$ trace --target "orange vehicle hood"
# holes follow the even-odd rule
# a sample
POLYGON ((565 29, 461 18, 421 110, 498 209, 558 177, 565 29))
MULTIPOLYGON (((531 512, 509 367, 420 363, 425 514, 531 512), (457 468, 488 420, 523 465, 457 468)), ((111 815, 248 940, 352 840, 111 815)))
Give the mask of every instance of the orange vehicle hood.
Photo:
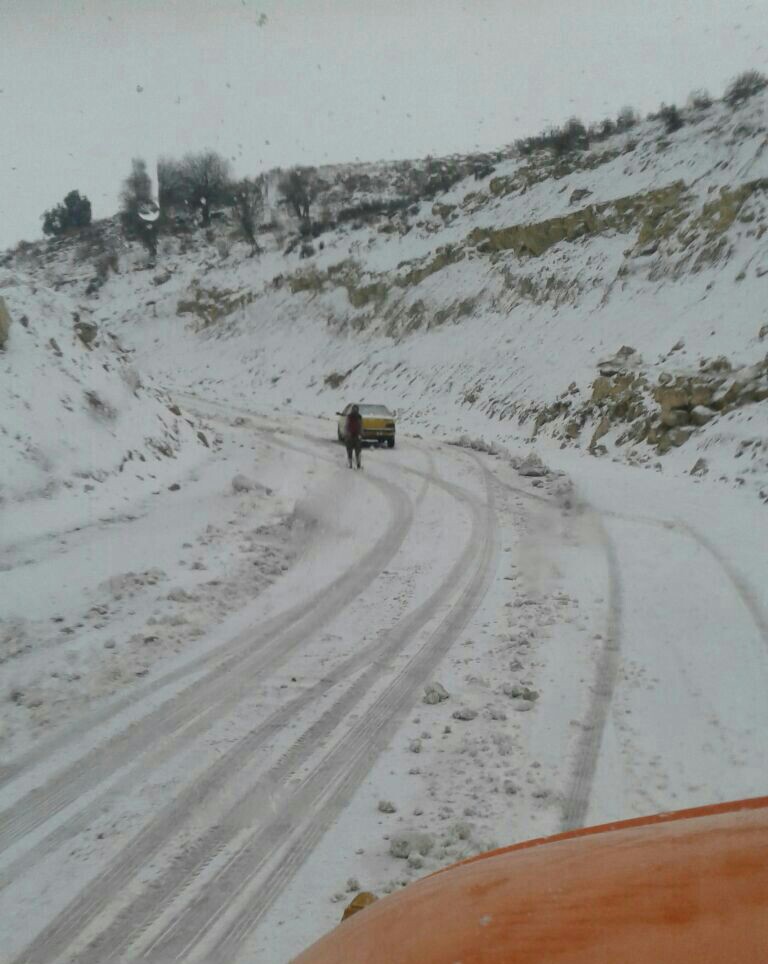
POLYGON ((599 826, 527 842, 485 854, 433 874, 357 913, 294 960, 296 964, 523 964, 766 964, 768 960, 768 801, 766 797, 599 826))

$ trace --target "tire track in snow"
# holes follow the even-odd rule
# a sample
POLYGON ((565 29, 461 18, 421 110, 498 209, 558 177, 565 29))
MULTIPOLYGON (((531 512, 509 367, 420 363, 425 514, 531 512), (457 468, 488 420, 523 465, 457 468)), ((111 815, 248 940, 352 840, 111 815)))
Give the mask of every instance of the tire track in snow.
MULTIPOLYGON (((139 870, 169 839, 179 827, 179 814, 193 810, 220 789, 227 774, 239 769, 270 733, 294 719, 300 708, 306 706, 308 695, 319 698, 338 682, 366 663, 371 666, 374 653, 381 658, 380 641, 345 662, 309 691, 301 694, 271 717, 224 756, 179 798, 172 802, 155 821, 132 841, 120 857, 65 909, 20 957, 19 961, 53 961, 104 911, 115 894, 121 894, 139 870)), ((121 911, 108 930, 108 939, 99 940, 91 958, 78 955, 78 962, 89 960, 101 962, 108 959, 104 954, 119 955, 126 942, 135 939, 136 929, 121 911)), ((296 749, 303 759, 312 754, 314 744, 334 728, 354 706, 347 693, 339 701, 342 705, 333 718, 326 716, 322 735, 315 730, 309 742, 306 733, 297 740, 296 749)), ((408 621, 383 656, 390 659, 413 632, 413 619, 406 617, 408 621)), ((162 905, 162 892, 153 888, 145 897, 144 915, 157 916, 162 905)), ((427 474, 412 471, 465 501, 468 497, 466 491, 427 474)), ((206 851, 200 864, 192 869, 191 880, 198 876, 218 852, 215 846, 206 851)), ((224 827, 240 826, 245 817, 231 814, 222 820, 224 827)), ((381 673, 376 665, 367 674, 371 685, 381 673)), ((267 774, 267 785, 274 786, 276 780, 287 780, 290 774, 278 778, 267 774)), ((463 573, 465 563, 463 559, 455 565, 456 575, 463 573)), ((253 799, 245 801, 251 821, 253 799)), ((365 694, 359 685, 354 694, 357 699, 365 694)), ((176 891, 169 889, 166 893, 169 899, 176 897, 176 891)), ((175 865, 178 874, 184 865, 175 865)), ((141 915, 139 906, 132 913, 141 915)))
MULTIPOLYGON (((584 826, 604 731, 618 673, 620 658, 620 641, 622 602, 621 575, 615 548, 604 524, 599 522, 609 568, 609 594, 608 629, 605 644, 598 660, 596 683, 593 687, 591 701, 578 747, 571 788, 564 803, 562 825, 563 831, 584 826)), ((605 511, 602 516, 616 518, 636 524, 656 527, 688 537, 708 553, 724 573, 756 626, 764 642, 768 647, 768 620, 754 592, 745 579, 711 541, 694 526, 681 520, 666 520, 609 511, 605 511)))
POLYGON ((641 524, 678 532, 687 536, 697 543, 712 557, 723 571, 752 618, 767 647, 768 645, 768 617, 757 595, 744 577, 723 554, 709 538, 693 525, 680 519, 672 520, 657 519, 650 517, 605 511, 603 515, 641 524))
MULTIPOLYGON (((220 718, 220 706, 216 704, 205 710, 186 727, 177 732, 159 748, 154 751, 148 760, 143 759, 124 774, 102 794, 71 818, 59 826, 35 845, 4 868, 0 873, 0 892, 31 867, 67 841, 85 830, 102 814, 112 801, 137 784, 137 770, 144 771, 159 768, 196 737, 212 726, 220 718)), ((314 687, 292 703, 286 717, 281 709, 275 715, 284 719, 272 719, 271 729, 282 726, 295 717, 310 694, 318 697, 323 693, 314 687)), ((425 453, 428 469, 423 475, 423 484, 414 501, 414 506, 418 507, 423 500, 430 485, 430 478, 435 475, 434 459, 431 453, 425 453)), ((374 641, 359 655, 342 663, 344 673, 352 673, 378 648, 378 642, 374 641)), ((340 671, 334 669, 325 673, 322 682, 328 688, 335 684, 340 671)), ((221 770, 223 776, 227 770, 221 770)))
MULTIPOLYGON (((125 959, 126 949, 142 931, 151 926, 165 906, 197 880, 217 854, 221 853, 239 828, 250 826, 258 817, 260 800, 251 795, 239 800, 221 822, 197 842, 196 848, 186 853, 173 866, 159 887, 140 895, 131 907, 120 913, 99 938, 97 945, 78 955, 78 962, 99 961, 111 959, 125 959)), ((467 556, 467 550, 454 565, 448 578, 450 585, 444 583, 436 593, 392 630, 383 650, 380 642, 373 644, 370 652, 365 652, 345 663, 338 672, 348 675, 352 667, 368 665, 369 669, 321 718, 309 727, 263 779, 269 785, 282 785, 315 751, 316 746, 330 735, 381 676, 381 669, 371 664, 374 651, 379 661, 392 659, 422 625, 431 618, 466 572, 467 556)), ((455 487, 451 487, 465 502, 467 494, 455 487)), ((441 487, 449 487, 448 483, 436 480, 441 487)))
MULTIPOLYGON (((142 953, 143 960, 182 960, 220 922, 239 895, 248 890, 259 873, 282 848, 288 845, 278 864, 239 913, 227 925, 223 938, 214 947, 215 958, 230 961, 342 810, 400 724, 403 712, 412 705, 416 693, 446 654, 484 598, 493 574, 497 543, 490 473, 479 463, 484 474, 487 504, 484 512, 473 504, 473 532, 469 543, 440 589, 402 624, 391 643, 395 651, 436 613, 448 594, 454 591, 469 568, 473 575, 450 610, 374 704, 304 780, 291 801, 291 810, 310 815, 297 832, 285 813, 266 823, 233 855, 214 879, 217 892, 212 894, 211 881, 142 953)), ((327 721, 316 730, 308 744, 323 738, 344 716, 332 711, 327 721)), ((277 782, 285 780, 286 761, 281 761, 269 777, 277 782)), ((371 670, 363 685, 370 687, 379 675, 379 670, 371 670)))
POLYGON ((608 565, 608 598, 607 631, 597 662, 595 678, 591 688, 591 696, 578 741, 570 786, 563 802, 561 829, 565 831, 582 827, 586 818, 606 724, 618 675, 620 660, 622 610, 623 606, 621 577, 616 549, 600 516, 596 516, 598 534, 603 545, 608 565))
POLYGON ((768 647, 768 619, 757 597, 745 579, 707 537, 697 529, 688 523, 681 521, 675 525, 686 533, 713 557, 728 578, 759 631, 764 643, 768 647))
MULTIPOLYGON (((562 830, 576 829, 584 826, 604 733, 620 664, 622 606, 622 588, 617 556, 614 545, 600 516, 596 516, 598 532, 608 563, 609 574, 607 628, 605 640, 597 661, 595 680, 591 687, 591 697, 577 746, 570 784, 563 801, 562 830)), ((496 477, 502 486, 516 495, 525 497, 547 506, 554 511, 561 511, 558 503, 539 494, 518 487, 496 477)))
MULTIPOLYGON (((220 707, 219 715, 249 694, 249 681, 252 676, 272 672, 285 662, 306 637, 336 617, 343 608, 372 582, 398 551, 412 525, 413 514, 409 495, 393 483, 367 476, 371 483, 382 491, 393 510, 394 523, 365 555, 326 587, 305 601, 268 621, 260 633, 251 631, 241 634, 226 646, 227 657, 177 695, 150 712, 58 774, 43 787, 31 791, 0 815, 0 853, 57 815, 100 782, 108 779, 122 768, 135 765, 140 755, 156 747, 157 733, 166 741, 200 714, 199 706, 220 707)), ((192 671, 188 666, 170 674, 174 679, 192 671)))

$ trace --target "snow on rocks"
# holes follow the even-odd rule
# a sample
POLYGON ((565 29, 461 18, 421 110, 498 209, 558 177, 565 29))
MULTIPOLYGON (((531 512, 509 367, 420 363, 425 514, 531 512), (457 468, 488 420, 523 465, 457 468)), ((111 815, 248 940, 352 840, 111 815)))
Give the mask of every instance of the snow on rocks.
POLYGON ((112 598, 117 601, 121 600, 126 596, 131 598, 148 586, 153 586, 167 578, 167 573, 160 568, 154 567, 143 572, 136 573, 131 571, 111 577, 100 585, 100 589, 108 591, 112 598))
POLYGON ((407 859, 413 852, 423 857, 427 856, 432 850, 435 844, 434 837, 429 833, 417 831, 402 831, 391 837, 389 845, 389 851, 392 856, 399 859, 407 859))
POLYGON ((510 454, 504 447, 493 441, 489 442, 484 439, 464 434, 448 443, 452 445, 476 451, 496 457, 510 454))
POLYGON ((182 587, 176 587, 167 594, 167 599, 174 602, 194 602, 200 599, 199 595, 190 592, 182 587))
POLYGON ((466 707, 462 707, 452 712, 452 718, 461 721, 470 721, 476 719, 479 713, 476 710, 466 707))
POLYGON ((423 703, 430 705, 435 705, 449 699, 450 695, 446 689, 438 682, 426 685, 424 689, 423 703))
POLYGON ((531 702, 538 700, 539 696, 538 692, 526 686, 519 684, 512 684, 508 683, 503 685, 502 689, 503 693, 513 699, 518 699, 531 702))
POLYGON ((243 474, 237 474, 232 480, 232 489, 235 494, 241 494, 255 492, 269 496, 273 494, 273 490, 260 484, 243 474))
POLYGON ((518 465, 517 470, 518 474, 524 477, 535 478, 543 478, 550 474, 550 470, 543 462, 538 454, 530 452, 523 462, 518 465))
POLYGON ((255 484, 252 480, 242 474, 237 474, 232 481, 232 490, 237 494, 239 494, 253 491, 255 484))

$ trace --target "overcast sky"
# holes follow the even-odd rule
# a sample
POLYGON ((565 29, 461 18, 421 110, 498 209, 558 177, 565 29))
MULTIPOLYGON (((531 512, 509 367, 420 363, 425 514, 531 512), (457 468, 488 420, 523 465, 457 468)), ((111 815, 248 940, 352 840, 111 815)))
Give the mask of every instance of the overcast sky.
POLYGON ((590 122, 631 104, 645 114, 663 101, 683 103, 691 89, 704 87, 717 97, 731 77, 749 67, 768 72, 768 0, 0 0, 0 248, 41 234, 40 214, 75 187, 90 197, 96 217, 115 213, 120 184, 134 156, 144 157, 152 170, 157 157, 212 147, 232 160, 237 175, 252 175, 276 165, 415 157, 498 147, 575 114, 590 122))

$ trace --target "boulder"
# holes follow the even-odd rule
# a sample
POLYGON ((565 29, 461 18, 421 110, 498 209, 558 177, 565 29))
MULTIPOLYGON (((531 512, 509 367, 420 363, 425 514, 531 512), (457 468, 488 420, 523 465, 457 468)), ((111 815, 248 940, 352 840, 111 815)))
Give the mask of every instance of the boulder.
POLYGON ((692 381, 690 389, 690 403, 692 407, 701 406, 709 406, 715 392, 716 386, 710 382, 696 381, 692 381))
POLYGON ((690 475, 700 477, 705 476, 708 472, 708 464, 704 458, 700 457, 693 466, 690 471, 690 475))
POLYGON ((768 396, 768 385, 761 384, 758 380, 754 380, 743 386, 742 390, 739 396, 739 403, 744 404, 764 401, 768 396))
POLYGON ((594 432, 589 444, 589 451, 593 453, 596 451, 596 443, 611 430, 611 420, 605 415, 601 420, 594 432))
POLYGON ((682 408, 674 409, 662 409, 661 417, 661 421, 663 425, 669 428, 674 428, 688 425, 692 420, 687 410, 682 408))
POLYGON ((714 359, 704 361, 701 365, 702 370, 711 373, 726 373, 732 371, 732 363, 724 356, 719 356, 714 359))
POLYGON ((693 428, 673 428, 667 433, 666 437, 672 446, 677 447, 681 446, 689 439, 693 432, 693 428))
POLYGON ((690 397, 685 388, 679 385, 671 386, 658 386, 653 391, 653 396, 663 411, 679 408, 686 408, 690 403, 690 397))
POLYGON ((690 423, 696 426, 703 426, 714 417, 716 413, 712 410, 702 405, 697 405, 690 411, 690 423))
POLYGON ((535 453, 531 453, 518 467, 518 474, 524 477, 543 477, 549 474, 549 470, 535 453))
POLYGON ((602 375, 593 381, 591 401, 598 404, 605 401, 625 402, 627 405, 641 401, 642 397, 641 392, 645 385, 645 380, 641 375, 624 372, 616 375, 602 375))
POLYGON ((603 376, 611 376, 616 375, 627 369, 641 364, 642 359, 637 350, 629 346, 623 346, 611 357, 598 362, 598 369, 603 376))
POLYGON ((84 345, 89 348, 95 340, 98 334, 98 326, 94 323, 77 320, 74 325, 75 334, 84 345))

